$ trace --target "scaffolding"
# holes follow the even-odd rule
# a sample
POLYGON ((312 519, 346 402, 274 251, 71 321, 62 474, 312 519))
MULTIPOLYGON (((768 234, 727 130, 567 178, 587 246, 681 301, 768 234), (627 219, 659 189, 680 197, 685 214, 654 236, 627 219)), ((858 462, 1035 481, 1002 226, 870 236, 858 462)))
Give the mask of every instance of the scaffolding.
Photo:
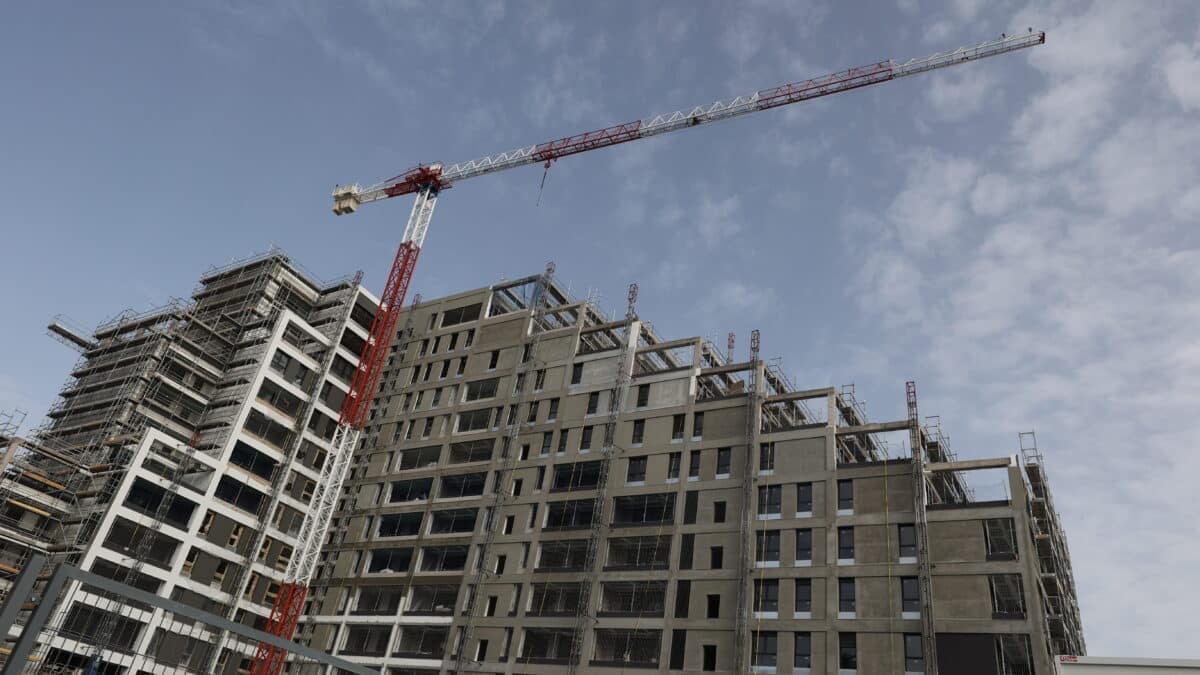
POLYGON ((517 455, 516 449, 523 426, 532 425, 532 420, 522 424, 519 410, 531 397, 535 387, 527 375, 543 365, 538 359, 538 349, 546 329, 545 318, 553 284, 554 262, 549 262, 543 274, 538 279, 529 303, 531 318, 523 343, 523 350, 513 367, 514 392, 516 396, 516 414, 510 417, 508 432, 502 442, 502 465, 497 471, 492 503, 486 510, 488 515, 484 524, 484 538, 478 548, 475 572, 468 593, 463 625, 460 629, 454 655, 454 673, 461 673, 468 658, 468 648, 474 631, 478 599, 483 593, 483 586, 492 573, 488 560, 497 530, 492 521, 513 496, 509 483, 517 455))
POLYGON ((762 366, 759 359, 760 343, 760 332, 756 329, 751 332, 751 352, 746 397, 746 453, 743 471, 741 508, 742 512, 742 540, 739 548, 737 590, 735 605, 737 612, 735 628, 734 661, 734 672, 739 674, 748 672, 747 663, 748 654, 746 648, 750 640, 751 597, 747 587, 752 583, 755 545, 755 510, 752 506, 757 480, 755 455, 759 448, 758 442, 761 426, 760 370, 762 366))
POLYGON ((616 432, 624 398, 630 384, 635 366, 640 330, 637 320, 636 307, 639 286, 635 283, 629 286, 626 312, 623 323, 624 335, 619 341, 619 350, 612 387, 609 392, 609 411, 605 421, 599 468, 592 505, 591 521, 584 563, 586 579, 582 582, 575 625, 572 633, 567 668, 570 675, 574 674, 582 661, 584 644, 595 617, 592 607, 592 592, 599 579, 599 550, 608 526, 605 510, 608 482, 613 457, 616 452, 616 432))
POLYGON ((1028 496, 1027 503, 1031 533, 1038 559, 1039 589, 1045 605, 1046 629, 1052 657, 1056 654, 1081 655, 1087 653, 1082 631, 1075 583, 1065 533, 1048 488, 1043 455, 1038 447, 1035 432, 1020 432, 1019 439, 1028 496))
MULTIPOLYGON (((82 353, 45 425, 16 454, 10 452, 4 478, 36 476, 62 494, 65 508, 50 551, 53 565, 78 565, 84 552, 92 543, 150 427, 174 440, 149 446, 145 466, 166 480, 166 487, 151 510, 134 522, 127 555, 133 565, 117 568, 115 580, 136 584, 146 576, 141 572, 178 495, 182 490, 201 491, 212 470, 196 459, 199 452, 215 458, 224 450, 276 328, 281 311, 287 308, 306 318, 330 304, 313 305, 336 291, 340 293, 332 304, 341 310, 353 305, 355 281, 340 281, 324 289, 304 276, 287 256, 275 249, 206 272, 188 302, 173 298, 163 306, 140 312, 126 310, 98 325, 91 341, 72 328, 70 344, 82 353)), ((128 647, 126 613, 144 619, 145 630, 176 633, 170 616, 121 607, 121 601, 72 584, 58 604, 63 607, 47 630, 74 646, 50 658, 49 640, 39 647, 39 669, 72 663, 98 673, 105 658, 138 658, 128 647), (85 633, 66 638, 71 629, 67 608, 81 590, 95 613, 85 633)), ((181 643, 182 662, 213 664, 208 655, 220 632, 181 643)), ((14 480, 0 480, 0 493, 10 488, 14 480)), ((260 534, 268 522, 261 517, 260 534)))
POLYGON ((915 383, 910 381, 906 383, 906 396, 912 458, 913 496, 915 520, 914 528, 917 547, 918 569, 918 582, 920 603, 922 650, 926 675, 937 675, 938 671, 934 617, 934 605, 932 589, 932 568, 928 532, 927 509, 929 483, 925 466, 928 456, 926 438, 920 425, 915 383))

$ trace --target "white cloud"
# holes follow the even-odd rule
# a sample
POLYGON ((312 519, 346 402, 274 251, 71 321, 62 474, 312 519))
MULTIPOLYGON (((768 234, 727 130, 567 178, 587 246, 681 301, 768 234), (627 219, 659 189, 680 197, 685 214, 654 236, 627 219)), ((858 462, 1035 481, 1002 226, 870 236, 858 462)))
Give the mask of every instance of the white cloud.
MULTIPOLYGON (((873 238, 866 228, 857 239, 870 241, 857 282, 864 316, 889 319, 888 357, 896 361, 918 353, 928 377, 921 388, 937 392, 942 404, 937 412, 978 440, 1037 426, 1059 508, 1069 535, 1087 635, 1093 652, 1182 656, 1192 642, 1188 625, 1172 620, 1200 601, 1200 586, 1191 582, 1200 566, 1200 532, 1192 515, 1200 505, 1192 483, 1200 468, 1200 456, 1188 450, 1200 431, 1194 412, 1200 401, 1200 241, 1192 231, 1200 209, 1200 133, 1189 111, 1190 80, 1166 97, 1143 88, 1190 69, 1193 55, 1169 40, 1154 42, 1170 19, 1161 5, 1057 2, 1028 9, 1016 25, 1050 26, 1047 45, 1030 52, 1030 63, 1047 77, 1025 93, 1012 132, 1017 148, 1008 154, 1000 143, 963 150, 929 149, 899 153, 897 163, 907 175, 873 238), (1155 597, 1154 607, 1131 614, 1119 597, 1155 597), (1158 64, 1162 78, 1146 78, 1147 69, 1158 64), (941 244, 902 247, 920 240, 941 244)), ((1014 450, 990 445, 958 449, 969 456, 996 455, 1014 450)))
POLYGON ((732 316, 759 317, 765 314, 776 304, 777 296, 774 290, 768 287, 756 286, 742 281, 733 280, 720 282, 709 294, 707 303, 700 309, 706 313, 710 312, 728 317, 732 316))
POLYGON ((905 186, 887 210, 888 218, 895 224, 901 245, 910 250, 924 248, 932 244, 944 245, 946 239, 957 231, 965 217, 967 194, 978 172, 978 165, 972 160, 950 156, 930 150, 911 155, 905 186))
POLYGON ((705 244, 711 246, 728 241, 742 229, 739 214, 740 199, 736 194, 715 200, 710 196, 706 194, 702 198, 693 224, 685 222, 685 226, 691 225, 698 233, 705 244))
POLYGON ((1176 44, 1169 47, 1165 51, 1162 61, 1163 73, 1170 92, 1174 95, 1179 104, 1186 110, 1200 110, 1200 42, 1189 47, 1183 44, 1176 44))
POLYGON ((969 71, 945 71, 934 75, 927 90, 927 99, 936 116, 946 121, 957 121, 973 115, 999 96, 998 83, 992 71, 973 69, 969 71))

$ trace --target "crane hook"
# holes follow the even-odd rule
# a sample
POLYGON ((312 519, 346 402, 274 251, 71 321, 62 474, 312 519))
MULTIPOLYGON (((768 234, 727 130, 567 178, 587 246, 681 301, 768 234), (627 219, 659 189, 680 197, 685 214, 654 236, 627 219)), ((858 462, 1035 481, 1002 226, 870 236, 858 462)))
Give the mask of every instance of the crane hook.
POLYGON ((540 201, 548 173, 549 168, 554 160, 552 159, 547 159, 544 164, 544 171, 539 188, 539 191, 536 206, 540 206, 540 201))

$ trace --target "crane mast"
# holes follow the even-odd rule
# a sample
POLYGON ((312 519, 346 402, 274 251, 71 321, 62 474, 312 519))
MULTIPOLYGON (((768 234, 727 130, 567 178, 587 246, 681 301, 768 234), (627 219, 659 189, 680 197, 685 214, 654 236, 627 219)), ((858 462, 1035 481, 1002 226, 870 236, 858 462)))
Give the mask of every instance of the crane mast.
MULTIPOLYGON (((519 148, 445 166, 440 163, 420 164, 397 176, 364 187, 357 184, 338 185, 333 192, 335 215, 353 214, 361 205, 409 194, 416 196, 400 246, 395 256, 365 348, 340 415, 329 455, 299 534, 299 539, 266 628, 267 632, 290 639, 294 635, 323 542, 386 360, 387 353, 439 193, 462 180, 538 163, 548 164, 567 156, 738 117, 1024 49, 1045 43, 1045 33, 1031 30, 1027 32, 902 62, 887 60, 710 103, 519 148)), ((251 669, 252 675, 279 675, 287 654, 275 647, 259 643, 251 669)))

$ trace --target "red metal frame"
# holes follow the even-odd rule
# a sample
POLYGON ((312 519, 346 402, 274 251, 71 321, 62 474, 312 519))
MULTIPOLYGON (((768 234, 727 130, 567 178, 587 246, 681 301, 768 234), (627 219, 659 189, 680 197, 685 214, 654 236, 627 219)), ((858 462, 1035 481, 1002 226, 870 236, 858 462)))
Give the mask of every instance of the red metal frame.
MULTIPOLYGON (((369 412, 371 401, 377 387, 420 251, 412 241, 406 241, 399 246, 382 295, 379 308, 372 322, 367 343, 354 376, 350 392, 342 406, 339 422, 355 429, 361 429, 369 412)), ((264 631, 290 640, 294 635, 308 591, 307 580, 283 582, 264 631)), ((251 675, 277 675, 282 671, 287 655, 287 651, 259 642, 251 668, 251 675)))
POLYGON ((638 120, 543 143, 536 146, 532 156, 537 159, 547 161, 590 150, 614 145, 634 140, 640 137, 639 133, 642 123, 638 120))
POLYGON ((857 67, 807 80, 783 85, 762 91, 759 100, 758 109, 764 110, 796 102, 808 98, 814 98, 832 93, 839 93, 852 89, 889 80, 893 78, 893 68, 887 61, 867 66, 857 67), (826 88, 837 85, 836 92, 825 91, 826 88))
POLYGON ((449 182, 442 179, 442 167, 439 163, 432 165, 419 165, 385 182, 396 182, 383 190, 388 197, 394 197, 407 194, 414 193, 426 186, 433 185, 439 190, 445 189, 451 186, 449 182))

